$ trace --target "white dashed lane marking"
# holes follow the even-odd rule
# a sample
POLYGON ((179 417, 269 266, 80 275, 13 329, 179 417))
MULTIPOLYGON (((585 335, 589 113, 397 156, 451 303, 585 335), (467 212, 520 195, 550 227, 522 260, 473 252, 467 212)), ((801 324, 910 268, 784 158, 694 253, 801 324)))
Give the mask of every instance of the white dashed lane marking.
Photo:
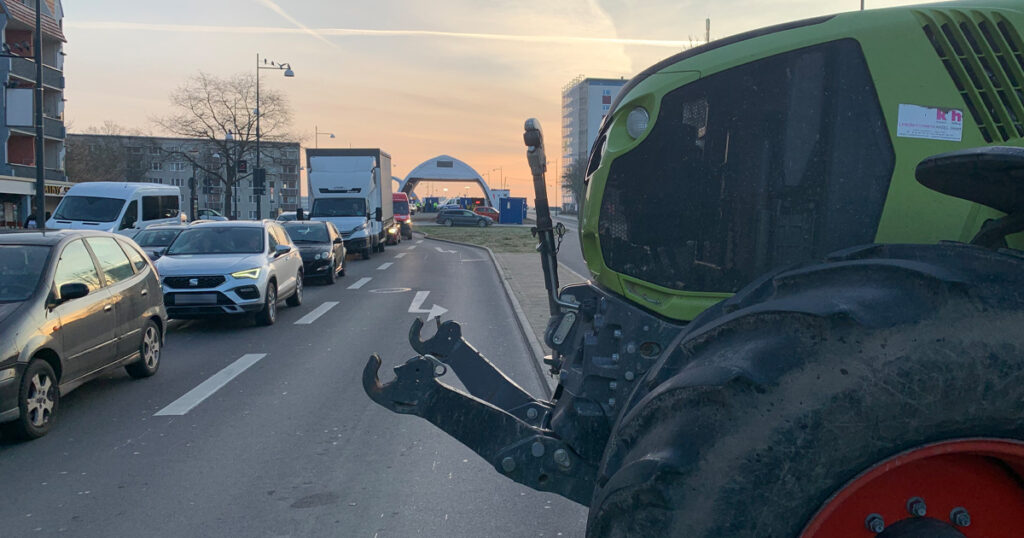
POLYGON ((417 248, 416 244, 411 246, 407 247, 407 250, 412 250, 417 248))
POLYGON ((385 270, 394 264, 391 262, 387 262, 382 264, 376 269, 379 270, 385 270))
POLYGON ((339 303, 336 301, 329 301, 324 303, 295 322, 295 324, 307 325, 311 324, 324 314, 330 310, 339 303))
POLYGON ((363 277, 347 288, 348 289, 359 289, 372 280, 372 277, 363 277))
POLYGON ((397 259, 400 259, 404 257, 406 254, 407 253, 399 253, 395 255, 396 260, 397 259))
POLYGON ((246 354, 188 392, 155 414, 155 416, 179 416, 184 415, 257 362, 266 356, 265 352, 260 354, 246 354))

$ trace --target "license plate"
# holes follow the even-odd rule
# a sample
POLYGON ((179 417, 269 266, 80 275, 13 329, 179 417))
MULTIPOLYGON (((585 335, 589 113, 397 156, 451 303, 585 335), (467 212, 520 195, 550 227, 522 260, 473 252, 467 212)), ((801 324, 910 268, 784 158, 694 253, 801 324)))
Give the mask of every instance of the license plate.
POLYGON ((178 305, 217 304, 217 294, 179 294, 175 296, 175 304, 178 305))

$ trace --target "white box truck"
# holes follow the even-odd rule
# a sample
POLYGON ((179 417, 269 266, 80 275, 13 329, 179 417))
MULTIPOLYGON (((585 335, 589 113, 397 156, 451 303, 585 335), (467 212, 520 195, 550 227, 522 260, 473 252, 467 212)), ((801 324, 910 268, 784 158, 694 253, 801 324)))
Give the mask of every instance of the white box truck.
POLYGON ((391 158, 389 154, 377 148, 357 149, 306 149, 310 204, 309 219, 332 222, 342 234, 347 252, 361 253, 363 259, 369 259, 372 252, 383 252, 385 243, 394 243, 399 240, 398 229, 394 222, 392 203, 391 158))

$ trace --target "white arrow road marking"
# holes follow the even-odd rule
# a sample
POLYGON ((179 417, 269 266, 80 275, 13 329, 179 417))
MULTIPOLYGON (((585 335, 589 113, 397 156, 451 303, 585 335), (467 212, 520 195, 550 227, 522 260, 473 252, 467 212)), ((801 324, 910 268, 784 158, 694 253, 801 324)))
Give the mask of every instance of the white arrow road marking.
POLYGON ((335 301, 329 301, 324 303, 295 322, 294 324, 310 325, 311 324, 324 314, 326 313, 339 303, 335 301))
POLYGON ((422 305, 426 300, 430 292, 428 291, 418 291, 413 299, 408 311, 415 314, 428 314, 427 321, 429 321, 446 313, 448 310, 436 304, 434 304, 431 308, 426 310, 422 309, 422 305))
POLYGON ((188 392, 155 414, 155 416, 179 416, 184 415, 257 362, 266 356, 265 352, 260 354, 246 354, 188 392))
POLYGON ((407 246, 407 250, 412 250, 417 248, 417 246, 416 245, 412 245, 408 247, 407 246))
POLYGON ((376 269, 379 270, 385 270, 394 264, 391 262, 387 262, 382 264, 376 269))
POLYGON ((399 253, 395 255, 396 260, 397 259, 400 259, 404 257, 406 254, 407 253, 399 253))
POLYGON ((435 247, 435 248, 438 252, 445 253, 456 253, 456 251, 452 250, 445 250, 440 247, 435 247))
POLYGON ((353 284, 346 289, 359 289, 372 280, 372 277, 365 277, 361 278, 353 284))

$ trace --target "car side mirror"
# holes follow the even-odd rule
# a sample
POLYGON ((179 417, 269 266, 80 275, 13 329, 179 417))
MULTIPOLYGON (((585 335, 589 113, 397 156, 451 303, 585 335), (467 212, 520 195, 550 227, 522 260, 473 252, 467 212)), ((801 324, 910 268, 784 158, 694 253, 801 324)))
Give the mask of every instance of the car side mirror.
POLYGON ((89 292, 88 286, 83 283, 77 282, 75 283, 68 283, 61 286, 59 290, 60 298, 58 303, 61 303, 87 296, 89 292))
POLYGON ((288 245, 276 245, 275 250, 274 257, 276 258, 288 253, 291 252, 291 247, 288 245))
POLYGON ((378 207, 375 211, 375 220, 379 222, 380 221, 382 221, 382 208, 378 207))
POLYGON ((340 237, 335 237, 333 241, 334 244, 339 244, 343 243, 343 239, 340 237))

